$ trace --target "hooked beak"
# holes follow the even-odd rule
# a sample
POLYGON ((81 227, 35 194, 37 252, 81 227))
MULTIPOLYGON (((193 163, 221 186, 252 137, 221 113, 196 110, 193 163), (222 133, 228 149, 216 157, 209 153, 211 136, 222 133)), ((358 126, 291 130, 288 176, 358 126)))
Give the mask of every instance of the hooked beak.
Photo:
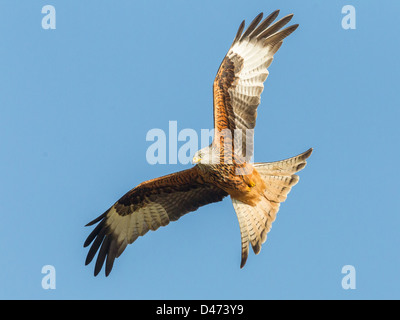
POLYGON ((195 156, 194 156, 192 160, 192 164, 196 164, 200 162, 201 159, 199 157, 195 156))

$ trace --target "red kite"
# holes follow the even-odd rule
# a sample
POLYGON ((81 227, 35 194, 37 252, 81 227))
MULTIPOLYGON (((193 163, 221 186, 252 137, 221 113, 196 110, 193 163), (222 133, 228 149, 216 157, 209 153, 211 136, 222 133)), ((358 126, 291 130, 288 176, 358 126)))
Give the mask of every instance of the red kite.
POLYGON ((85 264, 89 264, 98 251, 94 274, 98 275, 105 261, 105 273, 108 277, 116 258, 120 256, 128 244, 133 243, 138 237, 178 219, 183 215, 196 210, 201 206, 220 201, 229 194, 238 218, 242 240, 241 269, 246 263, 250 243, 255 254, 259 253, 279 209, 280 203, 284 201, 292 187, 298 182, 299 178, 295 173, 304 168, 312 149, 292 158, 280 161, 267 163, 250 163, 253 143, 247 139, 248 134, 255 126, 258 106, 270 65, 274 55, 282 45, 283 40, 297 28, 298 24, 282 29, 292 18, 291 14, 273 23, 280 11, 275 11, 263 20, 262 12, 255 18, 243 34, 245 22, 242 22, 231 46, 220 66, 213 84, 214 102, 214 126, 215 130, 213 142, 207 147, 196 152, 193 161, 196 165, 190 169, 143 182, 128 192, 103 214, 91 222, 87 226, 98 224, 85 241, 84 247, 91 245, 85 264), (241 135, 236 132, 246 134, 246 139, 241 135))

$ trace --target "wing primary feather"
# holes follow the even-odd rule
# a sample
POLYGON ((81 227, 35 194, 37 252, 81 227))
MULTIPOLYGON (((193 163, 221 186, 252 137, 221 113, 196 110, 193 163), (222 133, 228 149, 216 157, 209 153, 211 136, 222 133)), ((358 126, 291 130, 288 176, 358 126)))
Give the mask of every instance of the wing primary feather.
POLYGON ((262 12, 256 16, 240 39, 241 40, 245 38, 257 27, 258 23, 262 20, 263 14, 262 12))
POLYGON ((109 275, 113 267, 114 261, 117 255, 118 249, 118 244, 116 239, 112 239, 107 255, 106 261, 105 272, 106 277, 109 275))
POLYGON ((91 226, 96 223, 103 219, 108 213, 110 209, 108 209, 108 210, 98 217, 87 224, 86 223, 85 227, 90 226, 91 226))
POLYGON ((245 20, 243 20, 240 25, 236 35, 232 44, 232 46, 239 40, 244 29, 245 25, 245 20))
POLYGON ((98 249, 102 243, 106 233, 106 228, 102 228, 98 234, 91 247, 90 248, 85 261, 85 265, 88 265, 93 259, 98 249))
POLYGON ((103 227, 105 223, 105 220, 102 220, 89 235, 84 243, 84 247, 87 247, 94 239, 99 233, 100 231, 103 227))
POLYGON ((296 30, 299 25, 297 24, 295 24, 280 31, 270 36, 264 40, 266 45, 267 44, 273 46, 280 42, 289 35, 296 30))
POLYGON ((258 38, 256 39, 261 39, 266 38, 279 30, 283 27, 292 19, 293 15, 294 14, 289 14, 276 22, 269 27, 256 37, 258 38))
POLYGON ((280 10, 277 10, 273 12, 263 20, 257 28, 251 33, 249 37, 251 38, 256 37, 268 27, 276 18, 279 14, 280 10))
POLYGON ((102 244, 98 254, 95 266, 94 272, 94 276, 97 276, 98 274, 101 270, 107 255, 110 245, 111 238, 110 236, 106 236, 102 244))

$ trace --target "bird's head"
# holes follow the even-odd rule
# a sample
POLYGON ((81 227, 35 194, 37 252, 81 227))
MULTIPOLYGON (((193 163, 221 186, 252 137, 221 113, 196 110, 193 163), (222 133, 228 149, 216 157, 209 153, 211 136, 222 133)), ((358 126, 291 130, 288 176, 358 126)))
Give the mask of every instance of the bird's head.
POLYGON ((209 146, 206 147, 197 151, 194 156, 192 160, 192 164, 209 165, 218 164, 219 162, 219 152, 213 148, 209 146))

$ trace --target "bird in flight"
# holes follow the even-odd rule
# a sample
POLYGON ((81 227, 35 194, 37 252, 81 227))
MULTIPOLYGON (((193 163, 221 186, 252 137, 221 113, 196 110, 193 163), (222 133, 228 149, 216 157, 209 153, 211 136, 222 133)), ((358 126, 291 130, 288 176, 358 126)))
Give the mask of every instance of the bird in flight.
POLYGON ((230 195, 239 222, 241 237, 241 268, 246 264, 250 244, 255 254, 259 253, 279 209, 280 203, 284 201, 292 187, 298 182, 299 178, 295 173, 305 167, 307 158, 311 155, 312 149, 294 157, 282 161, 262 163, 251 163, 253 145, 252 136, 256 121, 258 107, 270 64, 285 38, 297 29, 297 24, 284 28, 292 18, 292 13, 275 22, 279 13, 278 9, 263 20, 263 13, 259 14, 244 32, 245 20, 241 23, 233 42, 219 68, 213 84, 214 137, 210 145, 196 152, 193 158, 195 167, 143 182, 128 192, 106 211, 86 226, 97 224, 85 241, 84 247, 91 245, 86 258, 86 265, 90 263, 98 252, 94 270, 95 277, 100 271, 104 263, 106 277, 111 272, 115 259, 119 257, 128 245, 151 230, 156 230, 161 226, 165 226, 186 214, 208 204, 220 201, 230 195))

